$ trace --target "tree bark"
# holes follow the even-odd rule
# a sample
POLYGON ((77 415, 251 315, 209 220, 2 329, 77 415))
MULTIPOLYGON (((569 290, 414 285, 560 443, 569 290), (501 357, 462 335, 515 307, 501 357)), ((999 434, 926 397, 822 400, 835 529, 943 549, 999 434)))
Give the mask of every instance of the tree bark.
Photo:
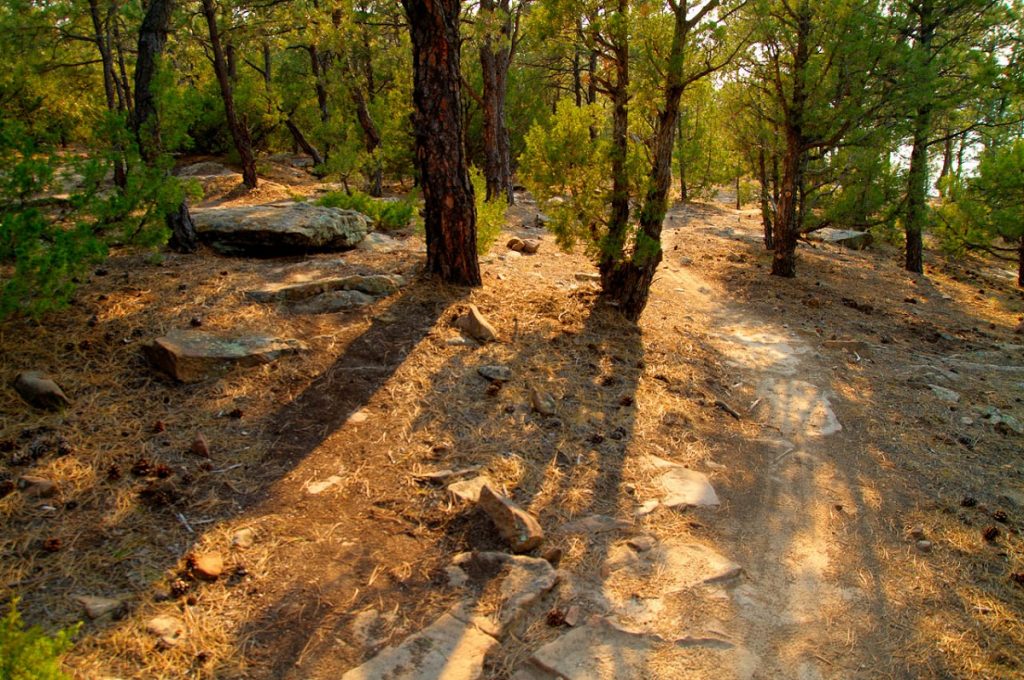
POLYGON ((1024 234, 1019 238, 1018 251, 1018 272, 1017 283, 1018 287, 1024 287, 1024 234))
MULTIPOLYGON (((113 57, 109 35, 109 30, 105 27, 103 18, 97 0, 89 0, 89 9, 94 31, 95 42, 101 58, 104 92, 108 111, 113 114, 123 110, 123 103, 119 105, 117 94, 117 88, 113 57)), ((122 149, 115 145, 115 157, 113 161, 114 181, 116 186, 123 188, 127 186, 127 176, 122 149)))
MULTIPOLYGON (((616 274, 616 267, 623 260, 630 215, 629 196, 629 178, 626 166, 628 147, 628 135, 629 67, 629 44, 627 31, 623 28, 614 36, 612 49, 616 74, 616 79, 611 92, 613 116, 611 163, 612 181, 611 205, 606 236, 603 241, 598 265, 603 293, 613 299, 617 297, 616 291, 624 285, 629 285, 624 276, 616 274)), ((619 0, 619 12, 623 17, 629 7, 625 0, 619 0)))
MULTIPOLYGON (((150 0, 140 26, 135 73, 135 100, 133 124, 143 162, 151 168, 157 164, 162 151, 158 110, 156 104, 156 94, 152 89, 159 62, 166 44, 173 10, 173 0, 150 0)), ((165 216, 166 223, 171 232, 169 247, 180 252, 194 252, 198 245, 196 230, 188 209, 187 201, 183 199, 178 208, 165 216)))
POLYGON ((416 152, 424 201, 424 218, 427 246, 427 270, 447 282, 475 286, 482 284, 476 248, 476 215, 473 190, 468 174, 462 122, 459 19, 461 4, 459 0, 401 0, 408 20, 413 52, 414 104, 413 122, 416 152))
POLYGON ((312 158, 315 167, 323 164, 324 160, 321 154, 302 132, 290 115, 285 120, 285 124, 291 135, 296 146, 312 158))
POLYGON ((502 13, 498 36, 487 33, 480 48, 483 88, 482 101, 484 156, 484 174, 486 182, 486 200, 505 200, 509 205, 514 203, 511 174, 511 155, 509 134, 506 119, 506 103, 507 81, 512 55, 512 17, 509 0, 481 0, 479 9, 481 21, 488 21, 485 15, 493 15, 496 11, 502 13))
POLYGON ((766 153, 763 146, 758 150, 758 173, 761 214, 762 218, 764 246, 768 250, 772 250, 774 245, 773 223, 771 205, 769 180, 767 170, 766 153))
POLYGON ((783 123, 786 141, 780 196, 777 203, 775 226, 774 251, 771 275, 791 278, 795 276, 795 254, 799 233, 799 213, 807 156, 804 135, 804 119, 807 97, 805 82, 810 55, 808 40, 812 29, 810 8, 803 2, 799 7, 795 18, 796 30, 796 42, 793 66, 793 86, 790 100, 786 103, 783 123))
POLYGON ((252 147, 252 143, 247 126, 239 117, 235 108, 232 84, 228 65, 220 39, 220 33, 217 25, 216 10, 213 0, 202 0, 203 13, 208 27, 215 73, 220 88, 228 126, 242 165, 243 183, 250 188, 255 188, 258 182, 255 158, 252 147))
POLYGON ((906 243, 905 270, 916 273, 923 273, 923 230, 927 217, 928 173, 928 147, 932 124, 932 79, 929 72, 936 27, 933 18, 933 8, 931 0, 922 0, 912 6, 917 15, 917 21, 914 50, 924 56, 925 70, 918 84, 922 97, 914 113, 911 158, 907 178, 906 208, 904 216, 906 243))

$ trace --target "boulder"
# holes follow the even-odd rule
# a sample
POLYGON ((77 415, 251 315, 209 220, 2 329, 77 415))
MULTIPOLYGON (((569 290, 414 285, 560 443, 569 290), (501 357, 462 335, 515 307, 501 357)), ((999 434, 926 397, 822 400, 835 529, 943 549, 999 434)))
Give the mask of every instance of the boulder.
POLYGON ((861 250, 871 245, 874 236, 867 232, 826 228, 811 232, 808 236, 809 239, 843 246, 850 249, 861 250))
POLYGON ((368 218, 358 212, 300 202, 285 202, 264 205, 215 208, 194 211, 193 216, 200 240, 206 243, 219 253, 227 255, 253 255, 268 256, 350 249, 363 240, 370 229, 368 218))
POLYGON ((13 382, 14 389, 26 402, 33 406, 44 409, 55 410, 62 408, 70 404, 70 400, 56 382, 51 378, 38 371, 24 371, 17 374, 13 382))
POLYGON ((491 487, 486 485, 481 489, 478 503, 479 507, 485 511, 491 519, 504 539, 508 542, 513 552, 518 553, 527 552, 539 546, 544 539, 544 534, 543 530, 535 518, 521 509, 509 499, 496 493, 491 487))
POLYGON ((284 355, 306 350, 306 344, 294 339, 284 339, 261 335, 224 336, 202 331, 171 330, 166 336, 157 338, 142 350, 155 367, 182 382, 191 383, 219 375, 236 366, 249 367, 273 362, 284 355))

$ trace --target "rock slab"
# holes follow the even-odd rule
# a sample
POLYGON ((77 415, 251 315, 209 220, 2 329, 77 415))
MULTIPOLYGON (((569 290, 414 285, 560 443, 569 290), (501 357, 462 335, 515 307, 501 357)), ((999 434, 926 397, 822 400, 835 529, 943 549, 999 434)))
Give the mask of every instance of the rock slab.
POLYGON ((172 330, 165 336, 157 338, 142 350, 155 367, 181 382, 192 383, 222 374, 235 366, 248 367, 270 363, 287 354, 293 354, 307 349, 306 344, 294 339, 284 339, 262 335, 224 336, 201 331, 172 330))
POLYGON ((403 277, 396 275, 379 275, 357 275, 323 278, 293 283, 274 284, 246 292, 246 297, 251 300, 265 303, 295 301, 307 299, 326 293, 337 291, 357 291, 366 295, 381 296, 395 293, 404 283, 403 277))
POLYGON ((263 205, 219 208, 193 211, 193 216, 199 238, 219 253, 226 255, 252 255, 269 256, 351 249, 361 242, 370 230, 367 217, 355 211, 327 207, 301 202, 281 202, 263 205))
POLYGON ((482 676, 484 657, 498 642, 495 638, 483 631, 481 627, 487 628, 486 623, 461 620, 447 612, 425 629, 405 639, 400 645, 387 648, 362 665, 345 673, 342 680, 458 680, 476 680, 482 676))
POLYGON ((488 515, 494 523, 502 537, 508 542, 513 552, 520 553, 527 552, 539 546, 544 541, 544 532, 540 525, 534 517, 524 511, 510 500, 492 490, 490 486, 485 485, 480 492, 478 504, 488 515))

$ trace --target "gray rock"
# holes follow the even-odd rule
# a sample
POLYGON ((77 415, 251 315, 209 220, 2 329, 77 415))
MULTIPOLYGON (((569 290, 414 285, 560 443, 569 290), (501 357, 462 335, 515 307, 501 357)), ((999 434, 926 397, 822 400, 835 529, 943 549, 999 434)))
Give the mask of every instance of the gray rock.
POLYGON ((666 540, 656 544, 648 551, 638 552, 627 545, 616 545, 609 552, 601 571, 609 576, 622 571, 628 579, 644 580, 660 574, 663 592, 671 592, 699 585, 711 585, 730 581, 742 573, 741 567, 709 547, 696 543, 690 543, 680 540, 666 540))
POLYGON ((948 388, 933 384, 926 385, 938 399, 950 403, 959 403, 961 396, 958 392, 948 388))
POLYGON ((655 546, 657 542, 655 538, 649 535, 642 535, 631 538, 627 541, 627 545, 638 552, 645 552, 650 550, 655 546))
POLYGON ((395 293, 404 283, 403 277, 396 275, 351 275, 347 276, 316 279, 297 283, 274 284, 246 292, 246 298, 259 302, 275 302, 298 301, 314 297, 325 293, 337 291, 357 291, 368 295, 381 296, 395 293))
POLYGON ((658 478, 664 493, 660 503, 667 507, 676 509, 691 507, 719 506, 719 499, 707 476, 702 473, 684 467, 656 456, 647 456, 647 463, 655 468, 662 471, 658 478))
POLYGON ((447 491, 453 498, 475 503, 479 502, 481 489, 485 486, 494 484, 488 477, 482 475, 477 477, 452 483, 447 486, 447 491))
POLYGON ((632 677, 634 671, 641 672, 646 667, 653 653, 662 641, 657 637, 630 632, 617 628, 601 618, 594 618, 537 650, 531 658, 531 662, 539 669, 563 680, 616 680, 632 677))
POLYGON ((509 382, 512 378, 512 373, 511 369, 505 366, 497 365, 486 365, 478 368, 478 373, 483 377, 493 382, 509 382))
POLYGON ((282 356, 306 350, 306 344, 294 339, 284 339, 261 335, 224 336, 202 331, 171 330, 166 336, 158 338, 143 348, 144 353, 155 367, 181 382, 192 383, 222 374, 234 367, 249 367, 273 362, 282 356))
POLYGON ((184 625, 182 621, 172 616, 164 615, 151 618, 146 624, 146 628, 149 633, 155 636, 160 640, 161 644, 167 647, 172 647, 177 645, 185 639, 186 633, 184 625))
POLYGON ((193 216, 200 239, 218 252, 227 255, 276 255, 349 249, 354 248, 369 232, 368 218, 358 212, 300 202, 284 202, 262 205, 194 210, 193 216))
MULTIPOLYGON (((452 566, 461 570, 467 576, 463 585, 481 588, 489 586, 496 578, 500 579, 498 626, 499 630, 521 619, 528 609, 536 603, 559 582, 558 571, 545 559, 495 552, 460 553, 453 559, 452 566)), ((473 607, 472 600, 466 606, 473 607)))
POLYGON ((600 282, 601 279, 600 274, 596 273, 582 272, 578 272, 574 274, 574 278, 578 281, 583 282, 600 282))
POLYGON ((817 230, 808 235, 808 239, 829 243, 841 245, 847 248, 857 250, 861 250, 869 246, 873 240, 873 236, 868 232, 857 231, 826 228, 817 230))
POLYGON ((341 680, 439 680, 476 680, 482 676, 484 657, 499 642, 485 631, 488 623, 474 619, 464 621, 449 613, 445 613, 425 629, 407 638, 399 645, 386 648, 373 658, 360 666, 345 673, 341 680))
POLYGON ((531 388, 530 395, 532 408, 537 412, 545 416, 554 415, 556 407, 554 398, 551 395, 536 388, 531 388))
POLYGON ((498 335, 495 329, 475 305, 469 305, 467 313, 461 317, 455 322, 455 326, 479 342, 484 343, 494 341, 498 339, 498 335))
POLYGON ((298 314, 309 314, 309 315, 334 313, 364 307, 371 304, 378 299, 356 290, 340 290, 318 295, 291 307, 291 311, 298 314))
POLYGON ((184 166, 178 169, 175 174, 180 177, 186 177, 195 178, 234 175, 238 173, 217 162, 205 161, 184 166))
POLYGON ((233 547, 244 550, 253 546, 255 542, 255 532, 250 528, 242 528, 235 532, 232 537, 231 544, 233 547))
POLYGON ((513 552, 520 553, 527 552, 539 546, 544 541, 544 532, 540 525, 535 518, 520 508, 509 499, 496 493, 490 486, 484 485, 480 492, 478 504, 489 516, 502 536, 510 546, 513 552))
POLYGON ((70 400, 58 384, 51 378, 38 371, 22 371, 17 374, 13 382, 13 388, 27 403, 38 408, 53 410, 57 410, 66 406, 70 405, 70 400))
POLYGON ((378 232, 369 232, 365 238, 358 243, 357 249, 372 252, 379 252, 386 253, 401 250, 405 247, 401 241, 385 234, 378 232))
POLYGON ((121 600, 110 598, 82 595, 74 598, 83 608, 88 618, 94 620, 110 615, 115 615, 119 613, 123 610, 124 604, 121 600))

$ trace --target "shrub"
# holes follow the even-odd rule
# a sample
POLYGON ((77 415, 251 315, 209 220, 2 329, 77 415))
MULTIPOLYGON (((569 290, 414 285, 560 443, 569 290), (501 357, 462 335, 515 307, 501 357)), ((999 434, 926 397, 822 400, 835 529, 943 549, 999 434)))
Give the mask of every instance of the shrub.
POLYGON ((370 218, 376 229, 385 230, 394 230, 407 227, 414 214, 416 206, 411 199, 389 200, 376 199, 358 191, 350 193, 339 191, 326 194, 317 201, 319 205, 358 211, 370 218))
POLYGON ((0 621, 0 680, 62 680, 68 677, 61 671, 59 657, 73 646, 72 638, 81 624, 60 630, 52 638, 36 626, 26 628, 17 609, 17 598, 10 603, 8 612, 0 621))
POLYGON ((474 191, 477 217, 477 253, 481 255, 487 252, 498 237, 505 222, 505 217, 508 206, 506 202, 500 198, 492 201, 486 201, 486 179, 478 168, 470 168, 470 176, 474 191))

